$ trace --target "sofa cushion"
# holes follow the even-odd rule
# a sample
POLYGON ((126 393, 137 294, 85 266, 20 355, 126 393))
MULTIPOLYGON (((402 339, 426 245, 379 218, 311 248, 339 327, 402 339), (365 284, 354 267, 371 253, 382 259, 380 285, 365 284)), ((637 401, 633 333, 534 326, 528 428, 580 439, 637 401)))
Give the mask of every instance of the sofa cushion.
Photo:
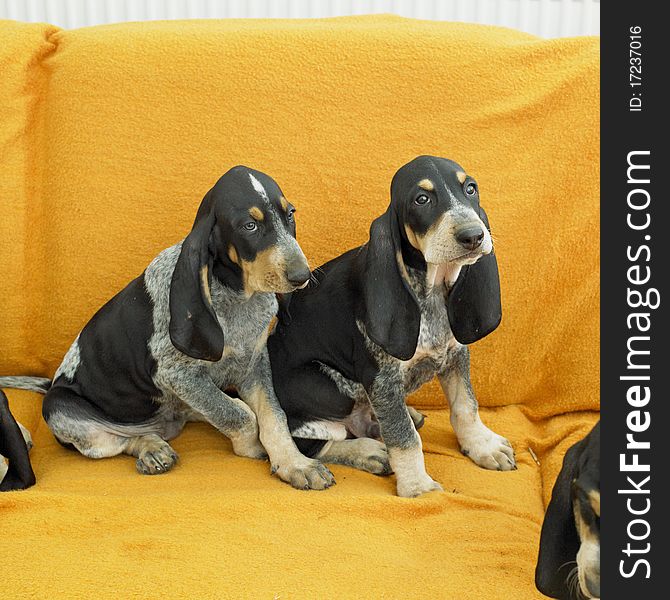
POLYGON ((56 46, 50 39, 58 28, 48 25, 0 21, 0 205, 0 272, 2 280, 0 291, 0 373, 10 372, 43 371, 46 367, 34 346, 36 339, 31 324, 35 322, 35 308, 39 300, 36 282, 44 268, 36 263, 34 253, 39 244, 38 229, 33 226, 40 218, 39 199, 42 162, 41 158, 43 126, 41 121, 46 94, 47 78, 43 62, 56 46))

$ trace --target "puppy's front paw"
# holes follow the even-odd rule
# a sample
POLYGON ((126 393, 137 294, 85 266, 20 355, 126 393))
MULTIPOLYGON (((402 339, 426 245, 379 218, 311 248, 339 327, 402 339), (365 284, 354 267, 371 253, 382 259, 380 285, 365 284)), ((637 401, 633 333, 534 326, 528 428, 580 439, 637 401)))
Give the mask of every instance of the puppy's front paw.
POLYGON ((513 448, 508 440, 492 431, 482 424, 475 432, 464 439, 459 441, 461 446, 461 450, 464 455, 468 457, 481 467, 492 470, 507 471, 517 469, 516 465, 513 448))
POLYGON ((318 460, 301 457, 302 459, 283 464, 272 465, 272 473, 276 473, 281 480, 288 483, 296 489, 307 490, 311 489, 318 490, 326 489, 335 483, 334 477, 328 468, 318 460))
POLYGON ((397 485, 397 495, 401 497, 413 498, 432 491, 443 491, 442 486, 426 474, 420 476, 417 478, 398 480, 397 485))

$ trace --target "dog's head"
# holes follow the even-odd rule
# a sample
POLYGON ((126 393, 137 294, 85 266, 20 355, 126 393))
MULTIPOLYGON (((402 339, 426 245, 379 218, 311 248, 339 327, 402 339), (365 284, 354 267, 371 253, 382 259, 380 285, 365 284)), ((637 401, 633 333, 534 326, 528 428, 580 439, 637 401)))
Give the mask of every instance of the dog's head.
POLYGON ((563 465, 555 484, 542 528, 538 561, 536 572, 536 586, 545 595, 563 600, 600 597, 600 439, 598 423, 586 438, 569 449, 564 459, 563 465))
POLYGON ((451 160, 429 156, 420 156, 404 166, 395 175, 391 184, 391 203, 386 213, 373 222, 368 245, 365 283, 363 291, 366 309, 364 320, 368 335, 388 353, 403 360, 411 358, 415 351, 419 332, 420 312, 417 300, 408 282, 407 266, 425 270, 430 286, 448 286, 447 307, 452 332, 460 343, 469 344, 487 335, 497 327, 501 318, 500 289, 498 270, 487 216, 480 204, 477 183, 461 166, 451 160))
POLYGON ((172 278, 170 293, 170 336, 175 347, 191 357, 213 361, 220 359, 223 351, 223 334, 211 304, 210 286, 213 276, 227 286, 249 295, 258 292, 288 293, 307 284, 310 274, 308 263, 295 238, 296 230, 294 217, 295 209, 286 199, 275 181, 266 174, 238 165, 225 173, 205 196, 199 208, 192 230, 185 239, 172 278))
POLYGON ((392 202, 401 220, 403 236, 415 250, 419 251, 428 265, 451 265, 455 267, 473 264, 492 251, 493 245, 490 233, 482 218, 477 182, 459 165, 448 159, 425 156, 420 156, 401 168, 394 176, 391 187, 392 202))

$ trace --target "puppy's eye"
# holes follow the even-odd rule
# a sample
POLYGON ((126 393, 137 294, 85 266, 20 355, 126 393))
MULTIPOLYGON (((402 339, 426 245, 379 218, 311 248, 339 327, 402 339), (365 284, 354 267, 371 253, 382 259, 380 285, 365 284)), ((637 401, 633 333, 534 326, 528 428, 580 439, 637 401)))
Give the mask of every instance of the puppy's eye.
POLYGON ((248 231, 255 231, 258 227, 257 223, 253 221, 250 221, 243 225, 243 229, 247 230, 248 231))
POLYGON ((291 222, 294 220, 294 215, 296 211, 296 209, 294 208, 290 208, 287 214, 288 221, 291 222))
POLYGON ((467 184, 465 188, 465 192, 468 196, 472 196, 476 194, 477 192, 477 187, 475 183, 471 182, 467 184))
POLYGON ((430 202, 430 198, 426 195, 421 195, 419 196, 414 200, 415 204, 420 205, 424 205, 430 202))

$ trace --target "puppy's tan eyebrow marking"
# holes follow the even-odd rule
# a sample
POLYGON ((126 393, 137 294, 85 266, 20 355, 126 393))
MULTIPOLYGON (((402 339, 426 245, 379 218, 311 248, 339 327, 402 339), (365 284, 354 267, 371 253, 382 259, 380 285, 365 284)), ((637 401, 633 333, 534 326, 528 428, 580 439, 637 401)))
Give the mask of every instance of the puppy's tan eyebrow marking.
POLYGON ((462 184, 464 183, 467 177, 466 173, 465 173, 462 171, 458 171, 456 174, 458 181, 462 184))
POLYGON ((288 210, 288 203, 287 199, 283 196, 280 197, 280 203, 282 208, 286 213, 288 210))
POLYGON ((419 187, 427 191, 434 191, 435 187, 432 181, 428 179, 422 179, 418 184, 419 187))
POLYGON ((264 220, 264 215, 261 209, 255 206, 254 206, 249 209, 249 213, 251 217, 255 219, 255 220, 262 221, 264 220))

